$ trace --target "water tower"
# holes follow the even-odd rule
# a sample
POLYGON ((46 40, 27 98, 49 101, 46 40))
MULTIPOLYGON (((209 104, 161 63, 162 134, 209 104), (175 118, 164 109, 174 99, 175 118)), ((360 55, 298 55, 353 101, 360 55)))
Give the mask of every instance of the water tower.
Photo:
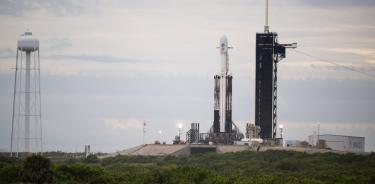
POLYGON ((40 72, 39 41, 37 38, 33 37, 31 32, 26 32, 18 38, 15 74, 14 86, 13 109, 12 120, 11 141, 10 152, 11 156, 26 156, 32 153, 38 153, 42 154, 43 147, 42 144, 42 130, 41 107, 40 72))

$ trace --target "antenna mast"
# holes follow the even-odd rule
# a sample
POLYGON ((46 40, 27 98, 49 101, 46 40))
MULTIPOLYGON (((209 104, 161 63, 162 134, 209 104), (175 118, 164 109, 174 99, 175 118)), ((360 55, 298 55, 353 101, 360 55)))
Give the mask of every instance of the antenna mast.
POLYGON ((269 33, 268 18, 268 0, 265 0, 265 22, 264 31, 265 33, 269 33))

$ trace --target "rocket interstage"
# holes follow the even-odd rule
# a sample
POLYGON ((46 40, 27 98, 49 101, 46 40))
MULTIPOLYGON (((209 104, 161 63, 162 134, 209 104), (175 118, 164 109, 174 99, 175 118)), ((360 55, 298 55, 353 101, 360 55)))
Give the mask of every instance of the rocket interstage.
POLYGON ((228 50, 229 48, 227 39, 225 35, 220 39, 220 48, 219 46, 221 57, 221 70, 220 74, 214 76, 214 121, 213 125, 214 133, 218 133, 222 132, 229 133, 232 131, 232 77, 229 73, 229 63, 228 50))

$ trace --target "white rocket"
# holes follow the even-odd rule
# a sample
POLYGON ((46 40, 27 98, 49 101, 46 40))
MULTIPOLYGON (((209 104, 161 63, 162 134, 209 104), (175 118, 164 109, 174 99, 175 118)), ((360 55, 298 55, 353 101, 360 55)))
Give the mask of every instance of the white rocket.
POLYGON ((227 37, 224 34, 220 40, 220 46, 219 46, 221 58, 221 70, 220 74, 215 76, 215 98, 214 131, 215 133, 224 132, 231 132, 232 126, 232 116, 231 118, 232 112, 232 77, 229 72, 229 64, 228 49, 232 47, 230 47, 228 45, 227 37))
POLYGON ((226 91, 227 83, 226 76, 228 76, 229 66, 228 47, 228 43, 227 38, 224 34, 220 40, 220 44, 221 64, 221 77, 220 84, 221 82, 220 88, 221 95, 220 100, 221 109, 220 107, 220 120, 221 118, 220 125, 220 129, 222 132, 225 128, 226 112, 227 107, 225 106, 227 105, 226 101, 227 93, 226 95, 227 89, 226 91))

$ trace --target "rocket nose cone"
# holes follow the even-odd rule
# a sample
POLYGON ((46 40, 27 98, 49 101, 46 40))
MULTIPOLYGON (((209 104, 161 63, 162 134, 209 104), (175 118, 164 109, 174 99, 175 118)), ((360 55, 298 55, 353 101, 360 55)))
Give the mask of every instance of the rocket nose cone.
POLYGON ((223 35, 220 40, 220 46, 223 47, 227 46, 228 44, 227 38, 226 35, 223 35))

